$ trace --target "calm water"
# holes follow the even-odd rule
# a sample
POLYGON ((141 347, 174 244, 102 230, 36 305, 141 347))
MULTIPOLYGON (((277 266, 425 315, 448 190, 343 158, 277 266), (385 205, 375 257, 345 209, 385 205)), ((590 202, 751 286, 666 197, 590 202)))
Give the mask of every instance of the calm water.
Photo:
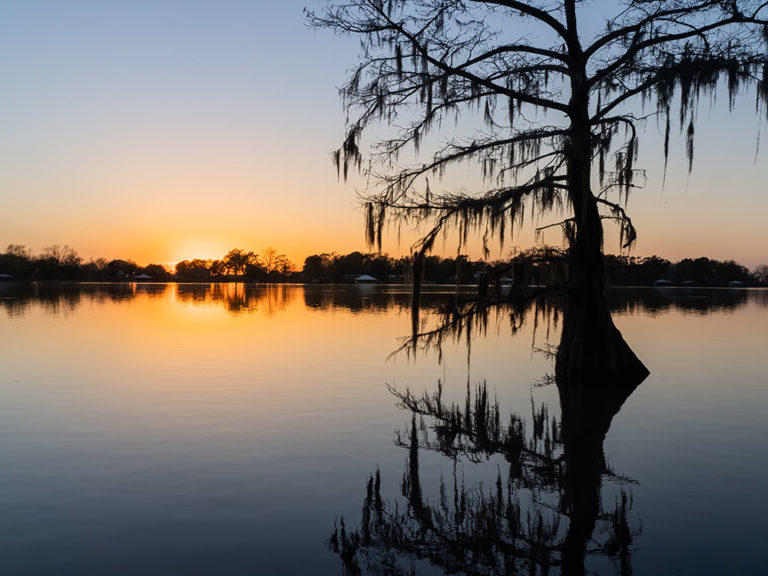
MULTIPOLYGON (((525 326, 512 337, 507 317, 492 318, 486 334, 467 342, 445 342, 439 364, 437 351, 387 358, 409 329, 408 288, 205 285, 4 285, 0 294, 0 574, 342 574, 345 566, 328 545, 336 522, 363 542, 353 558, 364 571, 367 563, 426 574, 441 574, 424 556, 453 571, 474 564, 475 573, 508 573, 534 555, 554 573, 574 541, 578 515, 591 532, 580 552, 588 569, 597 573, 674 574, 766 574, 765 536, 768 532, 768 292, 756 290, 614 290, 610 295, 618 327, 652 372, 648 379, 606 416, 580 415, 609 429, 584 442, 575 441, 562 421, 559 388, 546 382, 553 363, 540 349, 557 340, 557 325, 529 314, 525 326), (450 431, 448 413, 465 415, 468 385, 472 425, 450 431), (498 547, 489 553, 475 540, 494 537, 498 547), (381 484, 367 492, 366 482, 378 470, 381 484), (484 383, 490 402, 478 403, 476 392, 484 383), (414 419, 402 399, 424 412, 414 419), (513 413, 518 418, 514 435, 506 427, 513 413), (509 510, 521 511, 516 528, 509 510), (494 433, 494 414, 503 426, 494 433)), ((436 289, 425 298, 427 310, 451 299, 436 289)))

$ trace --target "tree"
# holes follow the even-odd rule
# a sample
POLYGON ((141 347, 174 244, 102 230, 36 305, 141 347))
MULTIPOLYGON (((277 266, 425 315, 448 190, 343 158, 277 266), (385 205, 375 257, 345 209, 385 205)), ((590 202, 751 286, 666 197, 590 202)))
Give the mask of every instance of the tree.
POLYGON ((768 285, 768 265, 763 264, 757 266, 753 272, 753 276, 756 281, 757 282, 762 285, 768 285))
POLYGON ((114 259, 107 263, 106 268, 110 277, 114 279, 123 279, 132 277, 138 269, 138 264, 131 260, 114 259))
POLYGON ((185 281, 210 281, 211 275, 211 268, 212 260, 194 259, 192 260, 185 260, 178 262, 175 266, 175 273, 178 278, 185 281))
POLYGON ((76 250, 67 245, 62 246, 58 245, 54 245, 44 248, 40 258, 53 260, 62 266, 77 266, 81 263, 82 259, 78 254, 76 250))
POLYGON ((285 254, 278 254, 275 258, 273 265, 276 273, 284 279, 288 277, 294 270, 295 267, 293 263, 289 260, 285 254))
POLYGON ((231 249, 224 257, 221 261, 221 266, 228 270, 236 276, 245 274, 246 266, 255 263, 258 257, 252 252, 246 252, 240 249, 231 249))
POLYGON ((263 250, 261 255, 263 259, 264 263, 264 267, 268 275, 275 269, 275 261, 277 254, 277 250, 270 246, 263 250))
POLYGON ((330 268, 332 260, 332 255, 330 254, 325 253, 318 255, 311 255, 305 258, 302 272, 304 282, 323 281, 327 281, 330 273, 330 268))
POLYGON ((6 254, 12 256, 23 259, 30 260, 32 257, 31 251, 24 245, 16 244, 9 244, 6 249, 6 254))
POLYGON ((348 0, 330 3, 322 13, 308 13, 311 25, 359 37, 363 45, 360 60, 341 90, 349 119, 343 144, 333 155, 337 167, 346 179, 350 167, 362 167, 363 134, 382 121, 389 126, 372 149, 366 174, 377 184, 365 198, 368 241, 379 244, 386 221, 418 221, 428 226, 413 248, 415 291, 418 297, 418 266, 445 229, 454 228, 463 244, 471 230, 478 230, 485 243, 494 236, 501 242, 522 224, 526 208, 542 216, 565 210, 567 218, 550 226, 561 226, 568 246, 568 274, 563 283, 566 300, 556 371, 562 377, 635 373, 642 376, 647 372, 614 326, 604 298, 603 219, 611 219, 619 224, 622 245, 631 248, 637 233, 625 209, 628 194, 635 188, 635 161, 643 122, 652 116, 663 122, 665 164, 669 153, 673 100, 679 98, 679 124, 690 171, 693 162, 696 109, 702 97, 713 96, 724 79, 732 108, 742 86, 755 91, 758 111, 768 110, 768 4, 759 0, 629 0, 601 5, 605 14, 602 28, 589 36, 583 32, 584 9, 577 0, 348 0), (458 190, 447 182, 451 168, 464 161, 478 164, 482 179, 458 190), (419 160, 419 149, 431 146, 431 157, 419 160), (432 129, 448 141, 433 145, 432 129), (412 144, 416 158, 402 161, 412 144), (446 184, 436 189, 435 179, 446 184), (448 125, 457 126, 449 136, 448 125))
POLYGON ((18 279, 24 279, 30 277, 33 271, 34 265, 33 265, 31 252, 24 245, 8 244, 5 254, 0 254, 0 273, 12 276, 18 279))
POLYGON ((152 264, 145 266, 142 270, 142 272, 147 275, 151 276, 152 279, 156 281, 166 281, 170 278, 170 274, 166 268, 162 264, 152 264))

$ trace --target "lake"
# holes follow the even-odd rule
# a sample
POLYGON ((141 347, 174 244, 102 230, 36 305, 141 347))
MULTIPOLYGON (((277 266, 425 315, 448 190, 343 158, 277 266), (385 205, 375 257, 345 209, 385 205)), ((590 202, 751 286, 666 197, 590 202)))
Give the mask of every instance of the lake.
MULTIPOLYGON (((768 526, 768 291, 756 289, 611 289, 609 299, 617 326, 652 374, 633 391, 610 402, 571 398, 546 376, 554 371, 547 345, 557 343, 557 316, 531 311, 514 335, 506 312, 491 317, 485 329, 442 342, 442 348, 390 355, 410 329, 408 286, 360 286, 113 284, 24 284, 0 283, 0 572, 11 575, 84 574, 220 575, 373 573, 445 573, 506 574, 529 569, 557 574, 574 559, 598 574, 767 574, 765 542, 768 526), (574 422, 584 422, 589 434, 574 433, 574 422)), ((449 287, 427 287, 423 307, 426 314, 454 298, 449 287)))

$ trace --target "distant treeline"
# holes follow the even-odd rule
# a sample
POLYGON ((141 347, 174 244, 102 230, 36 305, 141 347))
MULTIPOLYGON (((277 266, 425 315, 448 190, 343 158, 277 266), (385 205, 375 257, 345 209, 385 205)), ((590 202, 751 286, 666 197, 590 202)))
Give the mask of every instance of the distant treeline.
POLYGON ((686 258, 675 263, 657 256, 651 256, 642 258, 625 256, 605 255, 608 283, 614 285, 634 285, 639 286, 650 285, 659 280, 668 281, 671 285, 726 286, 732 282, 741 282, 747 285, 768 285, 768 265, 759 265, 751 272, 745 267, 732 260, 720 261, 704 257, 694 258, 686 258))
MULTIPOLYGON (((410 257, 392 258, 385 254, 353 252, 348 254, 325 253, 308 256, 300 270, 284 255, 269 247, 260 253, 238 249, 231 250, 220 259, 195 259, 178 262, 173 271, 160 264, 141 266, 130 260, 93 259, 86 262, 69 246, 50 246, 35 256, 25 246, 12 244, 0 256, 0 280, 76 281, 140 281, 219 282, 234 281, 260 282, 355 283, 369 277, 374 281, 390 283, 410 283, 412 279, 412 261, 410 257)), ((608 284, 646 286, 663 279, 672 285, 725 286, 735 281, 754 286, 768 286, 768 265, 760 265, 752 271, 732 260, 720 261, 704 257, 693 259, 687 258, 675 263, 657 256, 641 257, 607 255, 605 259, 608 284)), ((423 265, 423 282, 439 284, 476 284, 481 277, 526 284, 547 284, 567 270, 567 261, 562 252, 553 248, 537 248, 514 255, 511 259, 489 262, 460 255, 455 258, 427 257, 423 265)))
MULTIPOLYGON (((694 259, 687 258, 675 263, 657 256, 644 257, 605 255, 606 280, 610 285, 649 286, 660 280, 668 281, 671 285, 726 286, 732 282, 741 282, 748 286, 768 285, 768 265, 760 265, 753 272, 732 260, 720 261, 702 257, 694 259)), ((554 283, 567 267, 567 259, 561 251, 551 248, 536 248, 516 255, 508 260, 493 261, 471 260, 465 255, 454 258, 426 257, 423 267, 424 282, 472 284, 482 275, 508 282, 514 281, 536 284, 554 283)), ((324 254, 306 257, 302 273, 305 282, 339 283, 352 282, 363 274, 385 282, 411 282, 412 262, 409 257, 393 258, 383 255, 354 252, 346 255, 324 254)))
POLYGON ((39 255, 34 255, 24 245, 10 244, 0 258, 0 279, 52 281, 133 281, 140 280, 164 282, 177 280, 187 282, 235 281, 274 282, 299 281, 298 274, 292 262, 272 248, 267 248, 259 254, 238 249, 233 249, 220 259, 195 259, 178 262, 173 271, 160 264, 138 265, 135 261, 119 259, 108 260, 101 258, 84 261, 72 247, 57 245, 45 248, 39 255))

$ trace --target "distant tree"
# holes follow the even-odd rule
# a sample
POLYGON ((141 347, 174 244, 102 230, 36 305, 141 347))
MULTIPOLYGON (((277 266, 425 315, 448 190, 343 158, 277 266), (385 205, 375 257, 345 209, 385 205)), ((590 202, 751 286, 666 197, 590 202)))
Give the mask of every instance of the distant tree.
POLYGON ((236 276, 245 274, 246 266, 255 262, 257 256, 252 252, 247 252, 240 249, 232 249, 224 257, 221 262, 225 269, 236 276))
POLYGON ((124 279, 133 277, 138 269, 138 265, 134 261, 130 260, 114 259, 107 264, 107 271, 110 278, 115 279, 124 279))
POLYGON ((170 278, 170 274, 164 266, 160 264, 149 264, 141 269, 141 273, 151 276, 153 280, 158 281, 166 281, 170 278))
POLYGON ((286 255, 282 254, 279 254, 275 257, 273 265, 273 269, 276 273, 285 278, 293 272, 295 268, 294 264, 288 259, 286 255))
POLYGON ((31 252, 26 246, 18 244, 9 244, 6 249, 6 254, 12 256, 29 260, 32 258, 31 252))
POLYGON ((58 245, 53 245, 43 249, 40 258, 53 260, 64 266, 77 266, 81 263, 82 259, 78 254, 76 250, 67 245, 62 246, 58 245))
POLYGON ((387 282, 392 271, 392 265, 391 260, 388 256, 379 254, 368 254, 364 256, 363 265, 363 272, 373 277, 382 282, 387 282))
POLYGON ((755 281, 761 285, 768 285, 768 265, 763 264, 756 267, 753 273, 753 278, 754 276, 755 281))
POLYGON ((176 276, 181 280, 186 281, 210 281, 211 277, 211 268, 212 260, 194 259, 192 260, 185 260, 177 263, 175 267, 176 276))
POLYGON ((92 281, 108 279, 107 265, 108 263, 106 259, 102 258, 95 258, 97 259, 92 259, 85 263, 80 265, 81 275, 83 280, 92 281))
POLYGON ((226 266, 222 260, 212 260, 210 267, 210 272, 213 277, 219 277, 226 274, 227 270, 226 266))
POLYGON ((34 260, 35 271, 34 273, 36 278, 42 280, 82 280, 83 272, 80 267, 82 259, 75 250, 68 245, 53 245, 43 249, 43 251, 34 260))
POLYGON ((734 280, 745 282, 749 280, 749 270, 732 260, 722 262, 704 257, 694 259, 686 258, 672 265, 667 274, 670 279, 677 283, 688 281, 701 286, 723 286, 734 280))
POLYGON ((266 282, 268 278, 265 270, 263 266, 260 261, 256 262, 257 263, 247 265, 245 271, 245 280, 249 282, 266 282))
POLYGON ((269 246, 262 251, 261 256, 263 260, 263 265, 268 275, 275 269, 275 259, 277 255, 277 251, 274 247, 269 246))
POLYGON ((305 282, 320 281, 329 281, 329 270, 331 255, 326 253, 318 255, 312 255, 305 258, 304 264, 302 270, 302 277, 305 282))
POLYGON ((106 272, 108 266, 108 262, 104 257, 100 257, 91 260, 91 262, 96 269, 100 272, 106 272))
POLYGON ((14 244, 9 244, 4 254, 0 254, 0 273, 10 275, 17 279, 27 279, 31 277, 34 268, 30 251, 25 246, 14 244))
POLYGON ((639 258, 622 255, 606 255, 605 258, 608 283, 616 285, 628 285, 643 286, 652 285, 654 281, 663 278, 667 275, 671 265, 670 261, 654 255, 646 258, 639 258))
POLYGON ((331 266, 333 281, 340 283, 354 281, 354 278, 363 274, 364 262, 364 256, 360 251, 355 251, 345 255, 334 255, 331 266))
POLYGON ((760 0, 627 0, 599 5, 604 26, 585 33, 585 10, 596 11, 596 5, 569 0, 538 1, 532 0, 330 0, 322 13, 308 12, 310 25, 356 36, 362 41, 361 58, 341 90, 349 120, 343 144, 333 159, 345 179, 350 167, 362 167, 362 135, 383 121, 389 125, 373 148, 366 175, 379 184, 366 198, 368 240, 379 245, 386 220, 426 223, 426 232, 414 246, 417 267, 447 227, 457 228, 461 244, 472 230, 478 230, 485 243, 493 237, 501 242, 522 224, 526 209, 542 215, 564 211, 568 216, 558 224, 568 242, 569 262, 562 333, 555 371, 563 378, 601 374, 644 375, 648 373, 614 325, 604 297, 603 218, 618 222, 622 246, 631 247, 637 235, 625 208, 628 193, 636 187, 636 158, 643 121, 656 114, 665 128, 663 155, 668 159, 673 100, 679 99, 679 128, 684 135, 689 171, 694 158, 694 129, 697 105, 702 97, 712 104, 721 79, 726 82, 731 109, 742 86, 755 90, 758 111, 766 111, 768 100, 768 4, 760 0), (458 190, 452 182, 441 189, 435 185, 456 163, 475 162, 484 181, 458 190), (405 160, 409 146, 431 149, 427 159, 405 160), (447 141, 441 145, 429 132, 436 129, 447 141), (650 114, 641 111, 648 102, 655 105, 650 114))

